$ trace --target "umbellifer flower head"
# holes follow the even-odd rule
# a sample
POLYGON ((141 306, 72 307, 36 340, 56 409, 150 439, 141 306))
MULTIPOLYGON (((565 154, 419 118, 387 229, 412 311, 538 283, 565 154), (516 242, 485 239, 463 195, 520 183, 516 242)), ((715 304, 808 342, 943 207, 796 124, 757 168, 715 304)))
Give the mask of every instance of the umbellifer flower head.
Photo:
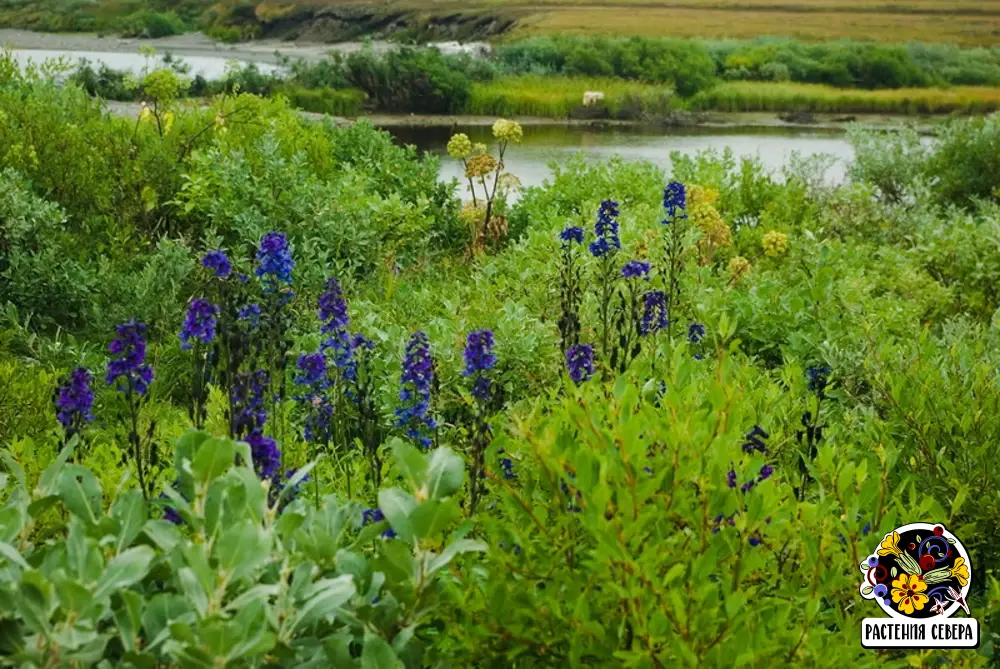
POLYGON ((472 144, 468 136, 463 133, 459 133, 452 136, 447 145, 447 150, 450 156, 456 159, 462 159, 468 157, 473 149, 472 144))
POLYGON ((761 244, 766 255, 770 257, 778 257, 784 254, 789 248, 788 236, 784 233, 772 230, 768 232, 763 236, 761 244))
POLYGON ((502 141, 506 141, 514 143, 520 143, 523 138, 523 129, 517 122, 505 119, 499 119, 494 124, 492 129, 494 137, 502 141))

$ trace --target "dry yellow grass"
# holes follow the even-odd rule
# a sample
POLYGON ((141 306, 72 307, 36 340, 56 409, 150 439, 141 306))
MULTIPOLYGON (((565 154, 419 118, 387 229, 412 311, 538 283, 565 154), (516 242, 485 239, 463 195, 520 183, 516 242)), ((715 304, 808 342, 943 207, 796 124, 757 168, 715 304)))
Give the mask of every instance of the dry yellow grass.
MULTIPOLYGON (((523 0, 390 0, 379 5, 384 8, 417 9, 427 17, 461 13, 489 12, 518 18, 515 36, 553 33, 733 38, 748 38, 763 35, 783 35, 808 40, 847 38, 900 42, 914 40, 930 42, 953 42, 968 45, 994 45, 1000 37, 1000 0, 770 0, 536 0, 530 3, 523 0)), ((327 4, 357 4, 357 0, 317 0, 327 4)))

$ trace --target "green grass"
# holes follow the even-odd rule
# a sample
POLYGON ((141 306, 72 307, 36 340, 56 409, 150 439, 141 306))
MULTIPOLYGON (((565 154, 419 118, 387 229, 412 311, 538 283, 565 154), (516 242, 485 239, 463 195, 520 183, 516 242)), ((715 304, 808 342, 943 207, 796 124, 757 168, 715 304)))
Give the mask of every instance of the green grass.
POLYGON ((1000 88, 988 87, 967 87, 882 90, 874 91, 835 88, 821 85, 795 83, 729 82, 699 93, 686 102, 687 107, 694 110, 709 110, 731 112, 796 112, 927 114, 966 113, 984 113, 1000 110, 1000 88))
POLYGON ((649 114, 660 115, 669 113, 673 97, 670 88, 664 86, 601 78, 524 76, 503 78, 489 82, 473 84, 467 112, 477 115, 560 117, 601 115, 602 110, 612 118, 635 119, 649 114), (598 109, 589 109, 582 106, 584 92, 599 91, 605 94, 604 104, 598 109))

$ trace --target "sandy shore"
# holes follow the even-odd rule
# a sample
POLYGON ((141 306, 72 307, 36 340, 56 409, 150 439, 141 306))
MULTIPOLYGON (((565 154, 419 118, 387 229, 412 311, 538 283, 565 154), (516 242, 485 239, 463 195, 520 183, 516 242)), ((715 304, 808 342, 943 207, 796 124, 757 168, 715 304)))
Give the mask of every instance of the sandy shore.
MULTIPOLYGON (((95 52, 137 53, 142 46, 151 46, 160 54, 171 53, 180 56, 218 57, 274 64, 278 62, 276 51, 283 55, 311 60, 321 60, 330 52, 348 53, 360 50, 365 44, 361 42, 347 42, 335 44, 265 40, 233 44, 219 42, 199 33, 192 33, 155 39, 126 38, 83 33, 40 33, 24 30, 0 29, 0 46, 15 49, 61 50, 95 52)), ((370 45, 380 52, 392 47, 390 43, 374 41, 370 45)))

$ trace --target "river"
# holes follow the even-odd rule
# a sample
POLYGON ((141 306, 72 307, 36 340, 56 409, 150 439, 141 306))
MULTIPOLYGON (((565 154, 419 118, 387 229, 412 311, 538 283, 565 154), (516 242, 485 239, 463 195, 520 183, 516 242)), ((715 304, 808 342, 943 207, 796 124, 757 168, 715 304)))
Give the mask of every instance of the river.
MULTIPOLYGON (((713 149, 721 152, 729 147, 736 157, 757 156, 768 170, 779 173, 795 152, 802 155, 827 154, 835 160, 825 175, 828 181, 841 182, 854 152, 842 133, 835 130, 809 130, 782 128, 648 128, 625 126, 602 128, 579 126, 541 126, 525 125, 523 144, 510 146, 505 159, 507 171, 517 176, 524 187, 539 185, 551 176, 550 161, 560 162, 579 152, 598 161, 618 155, 626 160, 646 160, 660 166, 669 174, 671 167, 671 152, 690 154, 713 149)), ((464 183, 462 163, 447 156, 446 145, 452 133, 465 132, 473 142, 490 143, 491 128, 482 125, 468 126, 458 125, 453 127, 386 127, 400 143, 413 144, 418 148, 441 156, 441 176, 445 179, 457 178, 464 183)))

